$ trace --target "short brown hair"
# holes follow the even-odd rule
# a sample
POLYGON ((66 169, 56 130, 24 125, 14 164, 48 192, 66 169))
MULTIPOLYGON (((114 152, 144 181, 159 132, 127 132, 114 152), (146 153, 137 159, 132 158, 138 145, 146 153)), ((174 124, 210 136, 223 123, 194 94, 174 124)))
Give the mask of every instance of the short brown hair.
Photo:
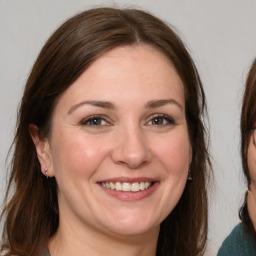
POLYGON ((124 45, 146 44, 154 47, 163 53, 170 59, 183 82, 185 93, 186 117, 193 153, 192 162, 190 168, 193 180, 188 182, 180 200, 175 208, 161 225, 157 251, 157 255, 167 256, 184 255, 188 256, 203 255, 207 237, 207 197, 206 186, 210 162, 207 149, 206 134, 203 119, 206 110, 205 97, 200 78, 194 63, 184 45, 174 31, 163 22, 150 14, 139 10, 129 9, 99 8, 82 12, 68 20, 52 35, 43 48, 36 61, 27 82, 21 104, 17 122, 17 129, 14 141, 14 152, 6 200, 13 186, 14 192, 4 209, 2 214, 6 219, 4 226, 2 250, 6 249, 6 255, 12 254, 23 255, 40 255, 50 239, 58 228, 58 205, 55 179, 46 180, 41 173, 35 149, 28 130, 29 123, 38 125, 40 138, 47 137, 51 129, 51 116, 56 103, 61 94, 99 57, 113 48, 124 45))
MULTIPOLYGON (((240 149, 242 161, 243 172, 247 180, 247 185, 249 186, 251 182, 250 174, 249 171, 247 158, 248 154, 248 148, 251 136, 255 128, 256 120, 256 58, 251 65, 250 69, 248 73, 244 91, 242 107, 241 116, 240 126, 241 136, 241 149, 240 149)), ((242 221, 247 231, 254 236, 256 242, 256 234, 249 216, 246 200, 247 200, 247 194, 246 192, 243 205, 240 210, 239 214, 242 221)))

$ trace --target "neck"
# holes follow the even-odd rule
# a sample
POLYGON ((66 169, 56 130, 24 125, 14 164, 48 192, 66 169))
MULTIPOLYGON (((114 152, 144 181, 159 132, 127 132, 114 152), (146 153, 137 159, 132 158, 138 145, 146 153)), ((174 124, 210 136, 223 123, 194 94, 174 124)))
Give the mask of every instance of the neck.
POLYGON ((103 256, 107 255, 116 256, 122 255, 123 256, 155 256, 156 254, 157 243, 159 232, 160 226, 154 229, 143 234, 132 236, 119 236, 110 233, 106 233, 100 232, 89 227, 81 231, 81 225, 79 228, 74 226, 75 225, 70 226, 66 224, 60 222, 59 228, 55 235, 49 243, 49 249, 51 256, 66 256, 70 255, 75 256, 81 255, 81 251, 83 255, 99 256, 103 256))

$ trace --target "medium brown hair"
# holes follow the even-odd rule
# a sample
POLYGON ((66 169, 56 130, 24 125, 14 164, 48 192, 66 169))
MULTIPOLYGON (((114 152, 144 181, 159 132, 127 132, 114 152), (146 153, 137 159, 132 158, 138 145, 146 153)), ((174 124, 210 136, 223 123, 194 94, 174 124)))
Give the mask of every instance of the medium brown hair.
MULTIPOLYGON (((249 186, 251 182, 250 174, 249 171, 247 158, 248 154, 248 148, 251 136, 255 128, 256 120, 256 58, 252 64, 248 73, 243 98, 243 102, 242 106, 240 126, 241 134, 241 151, 242 165, 244 174, 247 180, 247 185, 249 186)), ((244 226, 249 233, 254 237, 256 242, 256 234, 251 221, 249 215, 247 207, 247 194, 246 192, 243 205, 240 210, 239 214, 244 226)))
POLYGON ((55 178, 47 179, 42 175, 35 148, 29 133, 29 124, 34 124, 38 126, 40 139, 47 137, 51 129, 51 117, 58 98, 95 60, 108 51, 118 46, 143 44, 152 46, 164 53, 173 64, 184 84, 186 112, 186 117, 190 139, 193 151, 193 156, 190 168, 193 179, 188 181, 182 196, 176 207, 161 224, 156 255, 169 256, 179 256, 183 255, 190 256, 203 255, 207 237, 207 194, 206 190, 208 174, 210 163, 206 142, 206 133, 203 121, 206 108, 204 91, 196 68, 189 54, 181 40, 170 27, 160 20, 152 15, 139 10, 129 9, 98 8, 83 12, 66 21, 50 38, 46 43, 38 57, 27 81, 18 116, 16 135, 14 141, 14 151, 9 182, 6 199, 10 198, 3 211, 2 216, 5 220, 4 227, 2 251, 6 250, 6 255, 13 254, 30 256, 39 255, 47 247, 47 243, 57 230, 58 226, 58 205, 55 178), (8 197, 13 188, 14 193, 8 197))

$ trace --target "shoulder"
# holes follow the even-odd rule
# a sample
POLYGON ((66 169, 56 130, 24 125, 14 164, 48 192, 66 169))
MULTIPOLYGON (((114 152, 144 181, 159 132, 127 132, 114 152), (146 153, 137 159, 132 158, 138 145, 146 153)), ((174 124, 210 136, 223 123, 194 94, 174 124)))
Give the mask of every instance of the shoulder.
POLYGON ((256 255, 256 246, 254 242, 250 237, 244 230, 242 223, 238 223, 240 224, 236 225, 229 235, 223 242, 218 252, 217 256, 237 256, 251 256, 256 255))

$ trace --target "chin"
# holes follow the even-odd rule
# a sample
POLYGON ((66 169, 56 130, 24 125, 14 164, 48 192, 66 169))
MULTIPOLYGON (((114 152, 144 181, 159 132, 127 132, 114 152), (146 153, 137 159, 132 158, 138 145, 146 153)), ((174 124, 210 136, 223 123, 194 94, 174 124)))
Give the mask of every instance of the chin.
POLYGON ((145 233, 149 233, 160 230, 159 229, 160 225, 156 226, 152 226, 148 227, 144 226, 140 226, 134 225, 136 226, 123 226, 115 227, 114 229, 112 228, 111 232, 119 236, 124 237, 122 236, 129 237, 137 237, 139 236, 147 234, 145 233))
POLYGON ((136 218, 132 219, 131 217, 129 218, 123 219, 117 218, 111 223, 114 225, 105 225, 105 228, 109 230, 110 232, 120 236, 139 236, 148 233, 154 232, 159 230, 160 226, 160 221, 148 220, 145 218, 136 218))

